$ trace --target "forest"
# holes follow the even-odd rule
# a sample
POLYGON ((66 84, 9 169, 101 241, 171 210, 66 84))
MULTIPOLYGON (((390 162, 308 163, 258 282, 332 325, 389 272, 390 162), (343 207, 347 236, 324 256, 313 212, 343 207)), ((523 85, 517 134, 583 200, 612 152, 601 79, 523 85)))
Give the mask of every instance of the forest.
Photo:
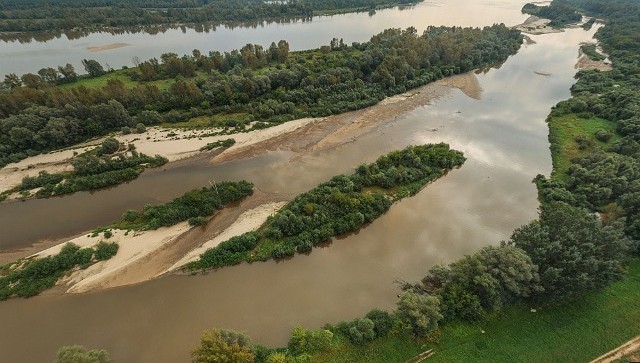
POLYGON ((420 146, 411 146, 399 151, 392 152, 379 158, 374 163, 357 166, 355 174, 337 176, 298 196, 267 221, 257 232, 250 232, 230 239, 204 252, 197 261, 187 264, 187 269, 193 270, 219 267, 237 264, 244 261, 250 262, 267 260, 271 258, 280 259, 292 256, 296 253, 309 253, 314 246, 330 241, 332 237, 354 231, 371 222, 386 212, 393 202, 415 194, 428 183, 440 177, 453 168, 462 165, 465 159, 461 152, 450 149, 447 144, 429 144, 420 146))
POLYGON ((83 0, 79 1, 57 0, 44 2, 29 0, 8 0, 0 3, 0 32, 33 32, 114 28, 168 24, 203 23, 211 22, 218 23, 291 19, 307 19, 319 14, 374 10, 387 7, 417 4, 420 0, 302 0, 280 1, 244 0, 181 0, 177 1, 157 0, 83 0))
POLYGON ((238 120, 227 120, 218 126, 237 132, 246 130, 250 122, 257 121, 251 128, 264 128, 297 118, 325 116, 362 108, 375 104, 387 96, 404 92, 444 77, 500 63, 518 50, 522 42, 521 34, 500 24, 484 28, 430 27, 420 36, 415 29, 388 29, 365 42, 347 45, 337 38, 319 49, 291 53, 285 40, 266 48, 251 44, 232 52, 204 54, 196 49, 192 55, 163 54, 160 58, 139 62, 138 67, 111 72, 94 60, 83 60, 90 81, 102 80, 104 85, 93 85, 85 82, 70 65, 44 69, 37 74, 7 75, 4 82, 5 92, 0 92, 0 166, 44 152, 61 148, 134 125, 170 125, 196 120, 242 114, 248 116, 238 120), (159 84, 163 79, 171 82, 159 84))

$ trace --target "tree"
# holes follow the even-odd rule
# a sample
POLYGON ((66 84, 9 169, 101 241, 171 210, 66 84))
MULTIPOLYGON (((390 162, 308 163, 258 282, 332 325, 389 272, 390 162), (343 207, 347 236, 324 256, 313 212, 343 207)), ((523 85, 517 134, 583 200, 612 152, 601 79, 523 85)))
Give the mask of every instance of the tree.
POLYGON ((101 144, 101 153, 104 154, 112 154, 118 151, 120 147, 120 145, 119 141, 114 138, 109 138, 105 139, 101 144))
POLYGON ((427 292, 437 294, 442 302, 444 315, 448 318, 461 317, 467 319, 477 319, 486 311, 498 310, 503 306, 519 298, 523 298, 540 291, 538 269, 524 251, 513 246, 490 246, 482 249, 472 255, 466 256, 447 267, 435 266, 423 280, 423 284, 427 292))
POLYGON ((105 350, 88 350, 82 346, 78 345, 72 346, 64 346, 59 349, 54 363, 110 363, 111 361, 108 354, 105 350))
POLYGON ((83 58, 82 63, 85 69, 90 76, 91 77, 97 77, 102 75, 106 73, 104 69, 100 63, 98 61, 90 59, 91 60, 84 59, 83 58))
POLYGON ((397 304, 398 308, 398 314, 402 320, 410 324, 415 334, 419 336, 426 336, 438 327, 438 323, 443 317, 440 311, 440 300, 435 296, 424 295, 411 291, 406 291, 400 298, 397 304))
POLYGON ((562 302, 576 298, 582 294, 605 286, 612 281, 619 280, 623 275, 622 265, 629 243, 620 230, 610 226, 602 226, 596 217, 583 210, 571 206, 563 202, 551 202, 542 206, 540 219, 517 229, 512 236, 509 243, 524 250, 539 269, 541 284, 544 289, 543 295, 553 302, 562 302))
POLYGON ((14 89, 19 87, 22 86, 22 82, 21 78, 14 73, 10 73, 10 74, 5 75, 4 84, 11 89, 14 89))
POLYGON ((191 353, 191 358, 193 363, 249 363, 254 361, 255 357, 251 351, 249 338, 243 333, 227 330, 213 329, 204 333, 201 338, 200 345, 195 348, 191 353))
POLYGON ((58 66, 58 71, 64 78, 60 81, 64 83, 68 83, 75 82, 77 79, 77 73, 75 72, 75 68, 70 64, 68 63, 64 66, 58 66))

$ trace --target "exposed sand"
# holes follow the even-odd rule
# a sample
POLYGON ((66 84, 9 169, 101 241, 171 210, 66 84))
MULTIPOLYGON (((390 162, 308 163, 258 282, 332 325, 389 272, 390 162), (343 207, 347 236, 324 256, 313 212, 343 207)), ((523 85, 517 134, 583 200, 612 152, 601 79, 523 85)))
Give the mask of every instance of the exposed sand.
MULTIPOLYGON (((236 149, 254 144, 292 131, 316 120, 312 118, 306 118, 288 122, 271 128, 236 134, 211 136, 200 136, 217 130, 208 129, 204 130, 171 130, 158 127, 149 127, 146 132, 140 134, 116 135, 111 136, 126 144, 131 142, 135 145, 138 152, 151 156, 158 155, 164 156, 171 162, 191 157, 200 153, 200 149, 209 143, 230 138, 236 139, 236 144, 224 152, 232 152, 236 149)), ((46 171, 50 173, 55 173, 72 170, 71 161, 75 153, 82 153, 98 145, 105 138, 101 138, 73 148, 30 157, 19 162, 10 164, 0 169, 0 193, 19 185, 25 176, 37 176, 40 171, 46 171)))
POLYGON ((535 35, 564 32, 562 29, 556 29, 547 25, 552 21, 548 19, 542 19, 532 15, 521 24, 514 26, 513 28, 520 31, 524 33, 535 35))
POLYGON ((28 176, 33 177, 38 175, 40 171, 46 171, 50 173, 57 173, 72 170, 69 160, 73 157, 74 152, 81 153, 89 149, 86 144, 75 148, 30 157, 19 162, 10 164, 0 169, 0 193, 12 188, 20 184, 23 178, 28 176))
POLYGON ((216 246, 232 237, 256 230, 265 222, 269 216, 274 214, 286 204, 286 202, 276 202, 272 203, 268 203, 242 213, 234 223, 214 238, 206 242, 199 247, 193 250, 177 262, 158 275, 175 270, 190 262, 198 259, 200 255, 208 249, 216 246))
POLYGON ((127 43, 110 43, 112 44, 108 44, 99 46, 89 46, 85 48, 90 52, 99 52, 114 49, 125 47, 131 45, 127 43))
MULTIPOLYGON (((448 94, 452 88, 458 88, 469 97, 480 99, 482 90, 474 73, 470 72, 441 80, 406 93, 388 98, 373 106, 360 110, 324 118, 310 118, 291 121, 271 128, 238 134, 207 137, 198 137, 199 133, 211 132, 211 130, 197 131, 185 131, 150 128, 143 134, 117 135, 118 139, 126 143, 134 143, 138 151, 150 155, 160 154, 174 161, 198 154, 200 148, 210 142, 234 137, 236 144, 213 157, 210 162, 214 163, 261 154, 268 150, 288 149, 303 154, 349 142, 379 125, 393 120, 414 109, 428 104, 448 94)), ((257 229, 268 217, 284 205, 285 196, 265 193, 257 189, 253 195, 217 213, 204 227, 189 228, 186 221, 175 226, 141 233, 130 232, 126 237, 123 231, 115 230, 108 242, 114 241, 121 245, 118 254, 108 261, 99 262, 85 270, 75 271, 60 283, 69 292, 83 292, 142 282, 172 271, 197 257, 204 251, 235 235, 257 229)), ((27 159, 2 169, 25 167, 31 165, 61 165, 74 155, 72 149, 27 159)), ((70 241, 81 246, 93 246, 101 240, 102 235, 93 238, 85 234, 70 241)), ((59 252, 64 243, 60 243, 37 254, 43 256, 59 252)), ((94 145, 102 140, 92 141, 94 145)))
MULTIPOLYGON (((84 235, 68 241, 83 247, 95 246, 101 239, 109 242, 115 242, 119 244, 119 249, 117 254, 109 260, 97 263, 84 270, 78 270, 61 280, 59 284, 70 286, 66 292, 82 292, 87 291, 98 285, 104 285, 104 281, 139 260, 168 243, 189 229, 188 222, 183 222, 171 227, 167 227, 152 231, 136 232, 132 231, 125 235, 126 231, 118 230, 112 230, 114 236, 105 240, 102 234, 96 237, 84 235)), ((36 254, 40 257, 44 257, 58 253, 67 241, 36 254)))
MULTIPOLYGON (((600 47, 596 47, 596 51, 607 58, 603 60, 594 60, 582 52, 582 49, 579 50, 579 58, 575 66, 576 69, 587 70, 609 71, 612 70, 612 66, 611 62, 608 57, 600 47)), ((582 44, 588 44, 587 42, 582 44)))

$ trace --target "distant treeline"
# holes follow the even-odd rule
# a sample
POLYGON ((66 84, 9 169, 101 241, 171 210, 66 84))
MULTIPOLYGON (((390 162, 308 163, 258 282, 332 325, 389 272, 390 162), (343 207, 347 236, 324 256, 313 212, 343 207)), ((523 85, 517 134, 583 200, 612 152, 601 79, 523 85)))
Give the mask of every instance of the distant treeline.
POLYGON ((230 239, 204 252, 198 261, 186 265, 190 269, 216 268, 245 261, 250 262, 273 258, 278 259, 293 256, 296 252, 303 253, 310 252, 314 246, 328 241, 333 237, 353 231, 374 220, 387 211, 394 201, 417 193, 424 185, 440 177, 452 168, 462 165, 465 159, 461 152, 450 149, 447 144, 431 144, 419 146, 413 146, 382 156, 375 163, 359 165, 354 174, 337 176, 307 192, 298 196, 267 221, 258 232, 250 232, 230 239))
POLYGON ((79 1, 32 1, 8 0, 0 3, 0 32, 20 32, 55 31, 77 29, 97 29, 109 27, 128 27, 146 25, 185 23, 228 22, 291 18, 309 18, 319 13, 327 12, 332 13, 370 10, 399 5, 408 5, 420 2, 420 0, 300 0, 284 1, 238 0, 212 1, 206 0, 191 1, 187 0, 171 1, 136 0, 122 1, 117 0, 79 1))
POLYGON ((250 44, 239 50, 224 53, 212 52, 207 55, 195 50, 190 57, 168 53, 157 59, 139 62, 139 67, 123 71, 127 75, 114 78, 95 60, 84 60, 85 69, 94 80, 107 79, 105 86, 91 85, 85 80, 72 87, 77 75, 71 66, 43 69, 38 74, 8 75, 3 83, 7 90, 0 94, 0 166, 46 151, 66 147, 109 132, 138 124, 149 125, 187 121, 194 118, 221 114, 242 113, 252 115, 241 123, 229 126, 241 131, 252 121, 258 121, 252 128, 263 128, 297 118, 327 116, 373 105, 389 95, 397 94, 447 76, 502 62, 519 48, 522 42, 521 34, 500 24, 484 28, 430 27, 420 36, 415 29, 389 29, 371 38, 369 42, 347 45, 337 39, 317 50, 291 53, 285 40, 266 48, 250 44), (162 90, 156 82, 165 79, 174 80, 162 90), (53 87, 58 83, 72 83, 64 87, 53 87))

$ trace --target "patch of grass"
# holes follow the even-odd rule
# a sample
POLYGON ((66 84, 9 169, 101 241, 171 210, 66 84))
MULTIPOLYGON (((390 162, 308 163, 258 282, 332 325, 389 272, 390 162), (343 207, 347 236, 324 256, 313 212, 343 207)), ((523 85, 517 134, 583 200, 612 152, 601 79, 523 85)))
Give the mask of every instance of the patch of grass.
POLYGON ((596 45, 594 44, 583 44, 580 49, 586 55, 592 60, 597 61, 601 61, 606 59, 606 57, 598 52, 596 49, 596 45))
MULTIPOLYGON (((126 88, 133 88, 141 84, 156 85, 161 90, 168 90, 173 83, 177 80, 174 78, 163 79, 159 80, 146 82, 134 81, 127 74, 136 68, 131 68, 127 69, 116 70, 94 78, 84 78, 72 83, 59 85, 58 87, 68 89, 83 86, 89 88, 97 88, 106 86, 109 80, 121 80, 126 88)), ((190 80, 207 79, 207 73, 203 71, 197 71, 196 76, 188 79, 190 80)))
POLYGON ((64 84, 57 86, 64 89, 73 88, 83 86, 89 88, 96 88, 106 86, 108 81, 113 79, 122 81, 127 88, 132 88, 136 86, 139 82, 134 81, 126 74, 127 70, 115 70, 117 71, 110 72, 98 77, 92 78, 84 78, 72 83, 64 84))
POLYGON ((592 293, 580 300, 561 306, 539 308, 534 314, 528 306, 516 306, 477 323, 455 322, 442 325, 438 343, 423 343, 411 336, 407 329, 362 345, 353 345, 347 339, 336 335, 332 350, 312 356, 311 361, 329 363, 372 362, 403 362, 433 347, 435 354, 425 362, 587 362, 637 336, 640 331, 640 310, 637 305, 640 300, 640 260, 636 260, 630 265, 629 272, 624 280, 613 284, 602 291, 592 293))
POLYGON ((347 338, 337 334, 334 337, 333 347, 330 351, 317 354, 311 358, 310 362, 327 363, 358 363, 362 362, 375 363, 403 362, 419 354, 423 351, 427 349, 422 343, 412 337, 408 331, 405 330, 392 332, 387 336, 361 345, 355 345, 349 342, 347 338))
POLYGON ((595 148, 606 148, 621 138, 615 132, 615 123, 607 120, 595 117, 585 118, 581 118, 573 114, 551 116, 549 120, 549 139, 552 158, 553 170, 551 177, 553 180, 564 181, 568 169, 572 160, 586 155, 595 148), (600 129, 608 132, 613 136, 606 142, 598 140, 595 135, 600 129))
POLYGON ((460 323, 447 325, 442 330, 442 338, 439 344, 435 346, 436 354, 429 359, 429 363, 461 361, 486 362, 506 361, 513 362, 586 362, 616 347, 637 335, 640 331, 640 310, 637 305, 640 300, 640 260, 636 260, 630 267, 630 271, 624 280, 613 284, 604 290, 591 294, 580 300, 566 305, 539 309, 536 313, 531 313, 528 307, 516 307, 509 309, 501 315, 477 324, 460 323))

